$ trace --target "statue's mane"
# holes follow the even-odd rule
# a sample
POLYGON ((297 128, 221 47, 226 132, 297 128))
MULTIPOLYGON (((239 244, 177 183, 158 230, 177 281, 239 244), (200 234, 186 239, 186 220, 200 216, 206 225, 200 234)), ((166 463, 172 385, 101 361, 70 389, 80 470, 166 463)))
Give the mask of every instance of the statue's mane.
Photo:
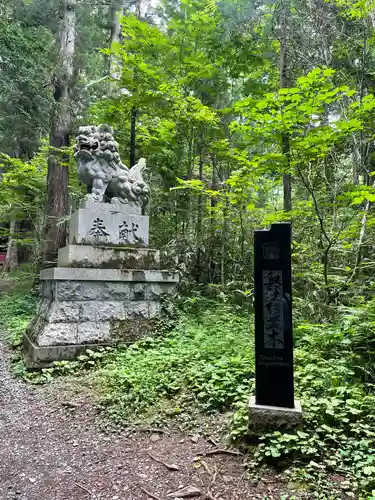
POLYGON ((98 126, 83 126, 79 127, 78 134, 76 138, 75 153, 76 155, 81 149, 82 145, 90 141, 93 143, 97 143, 97 147, 89 150, 91 154, 96 157, 105 157, 108 163, 114 168, 118 167, 119 169, 128 171, 128 169, 122 162, 119 153, 119 147, 113 136, 113 129, 109 125, 103 124, 98 126))

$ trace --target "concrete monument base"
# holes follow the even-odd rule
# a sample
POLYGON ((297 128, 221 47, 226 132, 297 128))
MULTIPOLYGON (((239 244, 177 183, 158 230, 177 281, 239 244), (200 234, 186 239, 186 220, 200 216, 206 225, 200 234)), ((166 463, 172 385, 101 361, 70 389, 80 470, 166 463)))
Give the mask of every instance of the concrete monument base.
POLYGON ((163 313, 164 298, 170 298, 175 295, 179 277, 177 273, 163 268, 159 251, 146 248, 148 240, 148 217, 124 212, 130 207, 121 205, 113 212, 114 205, 97 203, 91 208, 81 208, 72 216, 70 224, 70 243, 58 252, 58 267, 41 270, 41 299, 37 313, 24 337, 25 359, 30 366, 49 363, 55 360, 72 359, 86 349, 97 347, 132 343, 154 332, 158 319, 163 313), (119 234, 124 241, 120 241, 119 234), (134 231, 127 229, 133 227, 134 231))
POLYGON ((86 245, 77 245, 69 244, 59 250, 58 257, 59 266, 63 267, 78 268, 133 269, 140 269, 157 270, 161 268, 161 257, 159 251, 146 248, 118 247, 101 247, 86 245))
POLYGON ((285 428, 292 428, 301 424, 303 415, 300 400, 294 400, 294 408, 290 408, 274 406, 260 405, 256 404, 255 400, 255 396, 250 398, 249 409, 249 426, 254 430, 285 428))
MULTIPOLYGON (((25 351, 34 363, 38 361, 45 362, 60 359, 70 359, 81 352, 86 344, 91 350, 92 345, 112 345, 120 343, 129 344, 151 333, 155 328, 157 319, 162 313, 162 298, 175 294, 178 278, 177 274, 166 270, 144 269, 118 269, 57 267, 43 270, 40 276, 42 283, 41 291, 42 295, 37 314, 30 326, 25 337, 25 351)), ((134 258, 134 249, 130 253, 134 258)))

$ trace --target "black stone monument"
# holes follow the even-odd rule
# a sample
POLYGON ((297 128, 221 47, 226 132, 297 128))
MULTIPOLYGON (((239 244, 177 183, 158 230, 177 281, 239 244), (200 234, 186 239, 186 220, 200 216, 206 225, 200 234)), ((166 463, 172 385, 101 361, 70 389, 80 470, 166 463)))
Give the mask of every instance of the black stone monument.
POLYGON ((293 355, 291 279, 291 223, 272 224, 269 230, 255 230, 254 253, 255 318, 256 393, 255 400, 256 405, 276 406, 287 408, 294 408, 293 355))

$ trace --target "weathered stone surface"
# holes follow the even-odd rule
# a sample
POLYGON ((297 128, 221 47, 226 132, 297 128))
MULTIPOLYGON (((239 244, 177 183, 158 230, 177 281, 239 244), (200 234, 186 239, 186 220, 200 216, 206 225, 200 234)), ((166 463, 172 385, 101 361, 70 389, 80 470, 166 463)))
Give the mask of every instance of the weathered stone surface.
POLYGON ((65 323, 77 321, 79 320, 80 309, 78 303, 70 302, 59 302, 54 301, 51 304, 49 312, 45 315, 49 322, 67 322, 65 323))
POLYGON ((58 266, 64 267, 83 268, 101 268, 124 269, 143 269, 147 270, 160 269, 160 251, 141 248, 119 248, 97 247, 86 245, 75 245, 69 244, 59 250, 58 259, 58 266))
POLYGON ((131 214, 138 215, 142 215, 142 208, 139 206, 118 203, 114 204, 108 203, 100 203, 96 202, 91 199, 86 199, 81 203, 79 208, 86 209, 93 211, 101 211, 113 213, 131 214))
MULTIPOLYGON (((68 301, 100 301, 103 303, 106 301, 126 301, 130 300, 137 301, 141 300, 154 301, 158 301, 164 296, 173 296, 176 292, 176 283, 160 283, 156 284, 152 283, 114 282, 72 281, 64 281, 42 280, 42 296, 43 300, 40 306, 53 300, 62 302, 68 301)), ((43 314, 42 309, 39 314, 43 314)))
POLYGON ((112 342, 120 340, 127 341, 145 336, 154 326, 154 320, 161 314, 161 304, 156 302, 142 301, 103 301, 51 302, 45 299, 40 307, 40 313, 37 320, 30 326, 29 331, 30 338, 35 340, 37 345, 44 347, 61 345, 112 342))
POLYGON ((164 296, 173 296, 176 292, 176 285, 165 283, 152 283, 150 284, 146 284, 145 291, 145 299, 151 301, 158 301, 164 296))
POLYGON ((108 321, 114 319, 123 319, 126 317, 125 308, 125 303, 121 301, 82 301, 74 303, 79 305, 79 321, 85 322, 86 321, 92 321, 99 322, 108 321))
POLYGON ((103 269, 69 268, 57 267, 55 268, 45 269, 40 272, 40 280, 55 280, 78 281, 101 281, 106 282, 110 281, 114 282, 118 281, 125 282, 178 283, 179 277, 177 273, 167 271, 147 270, 131 270, 103 269))
POLYGON ((111 333, 113 341, 121 343, 131 343, 136 341, 150 334, 154 331, 156 323, 156 319, 148 319, 137 316, 123 320, 111 321, 111 333))
POLYGON ((77 343, 81 344, 90 343, 100 343, 107 342, 111 340, 110 326, 110 321, 103 322, 89 321, 87 322, 82 322, 78 323, 77 328, 77 343))
POLYGON ((62 281, 47 280, 42 282, 42 296, 47 299, 52 300, 52 299, 60 301, 92 301, 99 300, 103 301, 114 300, 130 300, 131 296, 131 283, 123 282, 107 282, 71 281, 60 280, 62 281))
POLYGON ((47 299, 52 300, 55 296, 55 282, 51 280, 43 280, 45 281, 41 281, 41 295, 43 299, 47 299))
POLYGON ((145 283, 134 283, 134 284, 132 287, 132 294, 131 296, 132 300, 144 300, 146 295, 146 289, 145 291, 146 286, 145 283))
POLYGON ((77 343, 78 339, 78 323, 48 323, 46 322, 41 330, 37 335, 37 342, 39 346, 47 346, 60 345, 73 344, 77 343))
POLYGON ((137 215, 133 214, 126 214, 116 211, 102 211, 98 212, 87 209, 78 209, 72 216, 70 221, 69 236, 69 242, 73 244, 100 245, 135 245, 141 247, 147 247, 149 239, 149 220, 148 216, 137 215))
POLYGON ((112 320, 122 320, 128 318, 139 317, 149 319, 157 317, 161 310, 161 304, 157 302, 153 302, 145 300, 135 301, 99 301, 95 300, 89 301, 50 301, 45 299, 40 304, 38 313, 38 317, 45 322, 52 323, 93 322, 104 322, 112 320))
POLYGON ((72 360, 87 349, 94 350, 107 346, 105 343, 93 344, 88 343, 86 344, 74 344, 42 347, 37 345, 26 332, 24 335, 24 354, 26 366, 32 368, 39 368, 42 366, 47 366, 51 364, 51 362, 58 360, 72 360))
POLYGON ((286 428, 291 428, 297 426, 301 423, 303 414, 300 402, 297 400, 294 401, 294 408, 279 407, 275 406, 257 405, 255 402, 255 397, 251 397, 249 407, 249 422, 250 426, 253 430, 272 429, 276 429, 281 427, 286 428))
POLYGON ((157 302, 149 302, 149 318, 151 319, 159 317, 161 312, 161 304, 157 302))

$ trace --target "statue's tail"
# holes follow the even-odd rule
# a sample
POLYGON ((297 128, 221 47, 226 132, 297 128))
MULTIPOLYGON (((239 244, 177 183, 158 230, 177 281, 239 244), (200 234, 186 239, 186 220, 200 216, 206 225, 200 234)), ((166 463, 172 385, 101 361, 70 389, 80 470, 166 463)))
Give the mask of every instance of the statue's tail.
POLYGON ((143 172, 146 168, 146 162, 145 158, 140 158, 138 162, 130 169, 130 174, 135 180, 139 181, 144 182, 143 176, 143 172))

